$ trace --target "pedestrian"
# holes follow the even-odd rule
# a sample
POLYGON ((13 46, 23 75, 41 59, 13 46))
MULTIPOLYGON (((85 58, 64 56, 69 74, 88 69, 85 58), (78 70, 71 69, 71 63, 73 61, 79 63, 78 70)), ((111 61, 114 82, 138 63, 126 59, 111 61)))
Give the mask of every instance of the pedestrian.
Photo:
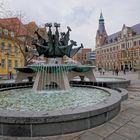
POLYGON ((117 67, 115 71, 115 72, 118 77, 118 75, 119 71, 117 67))
POLYGON ((115 73, 115 69, 112 70, 112 75, 116 74, 115 73))
POLYGON ((99 68, 99 72, 101 76, 102 74, 102 68, 99 68))
POLYGON ((102 70, 103 76, 105 74, 105 70, 103 68, 102 70))
POLYGON ((126 73, 126 69, 124 67, 123 72, 125 75, 126 73))
POLYGON ((12 72, 10 70, 9 75, 9 79, 12 79, 12 72))

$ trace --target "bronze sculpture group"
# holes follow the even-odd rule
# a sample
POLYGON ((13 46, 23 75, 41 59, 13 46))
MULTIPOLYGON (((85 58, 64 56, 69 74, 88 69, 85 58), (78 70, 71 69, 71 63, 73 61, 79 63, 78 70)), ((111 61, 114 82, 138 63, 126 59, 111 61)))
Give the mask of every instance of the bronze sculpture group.
POLYGON ((48 37, 48 39, 44 39, 39 33, 37 29, 37 31, 35 31, 36 36, 37 34, 37 39, 34 39, 32 43, 34 45, 35 45, 37 52, 38 52, 38 56, 44 55, 44 57, 53 58, 59 57, 61 58, 66 55, 67 56, 71 58, 72 57, 82 48, 83 48, 83 44, 81 44, 81 46, 77 48, 72 48, 78 44, 74 41, 69 39, 71 29, 69 28, 71 27, 67 27, 68 31, 65 33, 66 32, 61 32, 60 35, 58 29, 60 26, 60 24, 56 23, 54 23, 54 27, 56 28, 54 35, 52 32, 52 28, 51 30, 52 24, 50 23, 45 24, 45 27, 48 27, 48 33, 47 31, 48 37), (70 40, 70 45, 69 43, 70 40))

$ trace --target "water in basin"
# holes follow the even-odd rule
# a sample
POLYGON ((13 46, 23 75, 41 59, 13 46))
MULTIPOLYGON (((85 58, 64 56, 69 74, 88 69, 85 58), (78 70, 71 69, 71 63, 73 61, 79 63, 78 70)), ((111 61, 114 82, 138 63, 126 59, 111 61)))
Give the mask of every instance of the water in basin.
POLYGON ((103 90, 99 89, 87 88, 77 87, 73 87, 68 91, 57 90, 47 91, 34 91, 31 89, 19 89, 11 90, 0 92, 0 109, 3 110, 3 109, 6 110, 25 111, 29 111, 33 112, 40 111, 52 111, 65 109, 72 108, 78 108, 95 105, 96 104, 104 100, 108 97, 109 97, 109 93, 103 90))

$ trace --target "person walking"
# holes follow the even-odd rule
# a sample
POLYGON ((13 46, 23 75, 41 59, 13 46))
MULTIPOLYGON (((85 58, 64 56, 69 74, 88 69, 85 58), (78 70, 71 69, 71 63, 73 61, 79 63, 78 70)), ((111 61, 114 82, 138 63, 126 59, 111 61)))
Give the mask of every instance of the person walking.
POLYGON ((126 69, 124 67, 123 72, 126 76, 126 69))
POLYGON ((9 73, 9 79, 13 79, 13 75, 11 71, 9 73))
POLYGON ((105 74, 105 70, 103 68, 102 70, 103 76, 105 74))
POLYGON ((118 77, 118 75, 119 71, 117 67, 115 71, 115 72, 118 77))

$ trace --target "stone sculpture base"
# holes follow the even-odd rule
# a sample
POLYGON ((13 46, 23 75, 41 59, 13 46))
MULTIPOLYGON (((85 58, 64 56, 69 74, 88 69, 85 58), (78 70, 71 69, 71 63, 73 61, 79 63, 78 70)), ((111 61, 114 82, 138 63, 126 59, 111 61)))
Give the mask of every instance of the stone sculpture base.
POLYGON ((38 72, 36 76, 35 81, 33 87, 34 90, 45 90, 48 85, 48 87, 51 86, 49 87, 53 86, 52 87, 54 86, 50 84, 54 83, 62 90, 69 90, 70 88, 69 82, 68 80, 67 73, 65 71, 61 71, 58 75, 58 73, 52 73, 46 74, 42 72, 38 72))

